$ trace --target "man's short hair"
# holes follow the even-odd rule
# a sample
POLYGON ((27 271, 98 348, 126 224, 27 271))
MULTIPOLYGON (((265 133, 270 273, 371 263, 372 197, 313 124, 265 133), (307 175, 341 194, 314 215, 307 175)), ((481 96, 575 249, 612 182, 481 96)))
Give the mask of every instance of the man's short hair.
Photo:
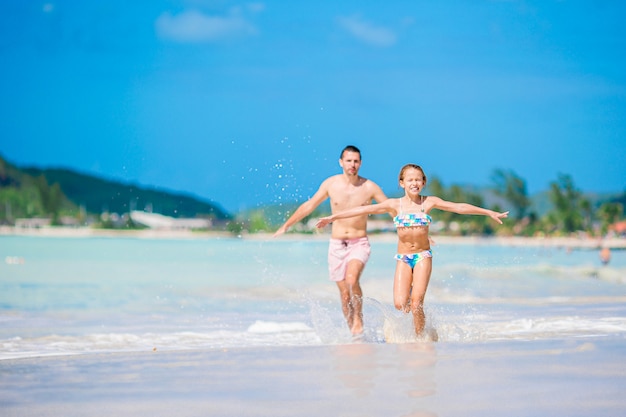
POLYGON ((345 152, 355 152, 359 154, 359 157, 361 157, 361 153, 359 149, 355 146, 351 145, 347 145, 342 151, 340 155, 340 159, 342 159, 345 152))

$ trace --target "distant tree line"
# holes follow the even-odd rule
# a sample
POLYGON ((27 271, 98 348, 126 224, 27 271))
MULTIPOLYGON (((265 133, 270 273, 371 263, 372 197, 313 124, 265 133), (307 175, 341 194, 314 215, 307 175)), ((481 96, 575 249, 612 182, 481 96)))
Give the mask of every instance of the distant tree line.
POLYGON ((513 210, 513 220, 510 227, 513 234, 524 235, 535 235, 539 233, 550 235, 570 235, 577 232, 582 232, 588 235, 601 236, 606 234, 610 226, 623 218, 626 199, 626 192, 607 201, 600 202, 596 205, 576 187, 571 176, 566 174, 559 174, 557 180, 550 183, 548 195, 552 207, 545 215, 539 216, 533 212, 528 212, 530 204, 525 181, 512 171, 496 170, 492 177, 495 193, 504 199, 509 207, 513 210))
MULTIPOLYGON (((458 235, 485 235, 500 234, 524 236, 566 236, 578 233, 583 233, 590 236, 603 236, 609 231, 609 226, 623 219, 626 200, 626 190, 619 195, 612 196, 603 201, 593 201, 577 189, 571 176, 561 173, 556 180, 550 183, 547 194, 550 209, 542 214, 533 209, 525 180, 511 170, 498 169, 493 171, 491 178, 492 185, 488 190, 493 196, 490 203, 486 202, 484 189, 480 192, 472 191, 467 187, 454 184, 446 187, 440 179, 436 177, 429 179, 425 195, 435 195, 450 201, 465 202, 499 211, 509 210, 511 214, 502 226, 497 226, 486 216, 466 216, 444 211, 436 211, 435 219, 442 228, 439 233, 458 235)), ((228 226, 233 233, 272 231, 297 208, 297 203, 288 209, 280 208, 264 208, 241 214, 228 226)), ((330 208, 318 208, 315 212, 301 221, 301 225, 293 228, 301 232, 313 232, 306 225, 310 219, 327 215, 330 208)))
MULTIPOLYGON (((214 227, 235 234, 273 231, 296 209, 298 202, 288 206, 264 207, 232 216, 215 205, 185 196, 107 181, 65 170, 18 169, 0 157, 0 224, 14 224, 15 219, 42 217, 49 218, 52 224, 62 224, 64 218, 74 219, 73 224, 84 225, 90 216, 99 227, 136 227, 128 216, 119 216, 124 221, 115 223, 106 214, 109 206, 115 206, 123 214, 135 209, 134 205, 149 201, 163 209, 155 211, 166 215, 194 217, 206 216, 215 219, 214 227), (84 201, 90 202, 86 208, 84 201), (67 189, 72 197, 68 198, 67 189)), ((563 236, 579 233, 595 236, 605 236, 611 225, 623 219, 626 202, 626 191, 603 199, 592 199, 577 189, 571 176, 562 173, 550 184, 547 193, 549 208, 540 214, 534 207, 524 179, 511 170, 496 169, 491 176, 492 185, 488 190, 474 191, 469 187, 454 184, 446 187, 438 177, 429 179, 425 194, 438 196, 450 201, 465 202, 499 211, 510 210, 510 219, 498 227, 489 219, 483 216, 465 216, 438 210, 434 216, 441 233, 459 235, 483 235, 502 234, 532 236, 538 235, 563 236)), ((311 229, 305 226, 310 219, 328 214, 331 207, 326 203, 301 222, 299 231, 312 233, 311 229)))

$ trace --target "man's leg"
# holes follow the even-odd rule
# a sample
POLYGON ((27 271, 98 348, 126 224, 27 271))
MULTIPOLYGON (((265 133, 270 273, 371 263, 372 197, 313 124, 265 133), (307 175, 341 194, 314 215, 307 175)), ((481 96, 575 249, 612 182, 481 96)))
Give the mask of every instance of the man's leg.
POLYGON ((351 329, 353 324, 352 316, 353 318, 352 307, 350 300, 351 296, 349 287, 345 280, 336 282, 338 287, 343 314, 349 328, 351 329))
POLYGON ((354 259, 348 262, 346 270, 345 279, 339 283, 343 284, 343 290, 341 285, 340 290, 342 301, 342 307, 347 320, 348 325, 353 335, 359 335, 363 333, 362 298, 362 291, 360 285, 360 277, 365 266, 363 262, 354 259))

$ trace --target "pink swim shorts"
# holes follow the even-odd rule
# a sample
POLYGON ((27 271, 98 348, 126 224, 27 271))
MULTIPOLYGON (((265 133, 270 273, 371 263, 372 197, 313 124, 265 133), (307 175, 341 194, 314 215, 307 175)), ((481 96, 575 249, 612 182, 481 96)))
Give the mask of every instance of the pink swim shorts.
POLYGON ((328 261, 330 280, 335 281, 341 281, 345 279, 345 274, 348 262, 354 259, 361 261, 365 265, 370 257, 371 248, 367 237, 361 238, 349 239, 344 240, 340 239, 331 239, 329 244, 328 257, 328 261))

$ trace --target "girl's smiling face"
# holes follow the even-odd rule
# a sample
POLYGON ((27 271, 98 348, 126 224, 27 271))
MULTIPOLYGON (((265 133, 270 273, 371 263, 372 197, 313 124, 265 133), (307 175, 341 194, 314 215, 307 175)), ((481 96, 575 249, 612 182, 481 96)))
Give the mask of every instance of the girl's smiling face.
POLYGON ((415 168, 409 167, 403 172, 399 182, 400 186, 409 194, 419 194, 423 188, 425 184, 425 177, 423 171, 415 168))

